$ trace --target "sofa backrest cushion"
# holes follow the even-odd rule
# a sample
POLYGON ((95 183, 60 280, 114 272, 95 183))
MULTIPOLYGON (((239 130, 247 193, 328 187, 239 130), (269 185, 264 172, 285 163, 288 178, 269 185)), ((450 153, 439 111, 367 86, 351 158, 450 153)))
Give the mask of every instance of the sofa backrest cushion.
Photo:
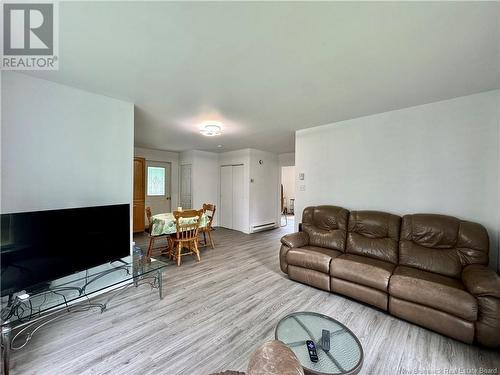
POLYGON ((360 255, 389 262, 395 264, 398 262, 398 253, 401 217, 388 213, 376 211, 351 211, 349 218, 346 253, 348 253, 360 255))
POLYGON ((303 212, 302 223, 302 231, 306 232, 309 236, 309 245, 337 250, 345 252, 346 236, 349 211, 341 207, 333 206, 315 206, 313 207, 306 207, 303 212))
POLYGON ((480 224, 466 221, 462 221, 454 217, 434 214, 403 215, 399 248, 399 264, 413 267, 447 276, 459 278, 463 267, 470 264, 488 264, 489 239, 486 229, 480 224))

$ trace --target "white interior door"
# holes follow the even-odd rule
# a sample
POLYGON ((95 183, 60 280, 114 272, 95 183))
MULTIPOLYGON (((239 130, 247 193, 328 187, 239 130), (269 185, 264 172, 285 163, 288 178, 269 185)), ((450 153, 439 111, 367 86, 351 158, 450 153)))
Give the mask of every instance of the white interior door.
POLYGON ((220 173, 220 216, 219 214, 220 222, 220 226, 231 229, 233 228, 233 166, 222 166, 220 173))
POLYGON ((232 229, 240 231, 245 231, 244 202, 244 187, 245 183, 244 174, 244 165, 236 165, 232 167, 232 225, 232 229))
POLYGON ((146 194, 145 201, 146 207, 150 206, 153 214, 171 212, 171 164, 167 162, 146 161, 146 194))
POLYGON ((184 209, 191 209, 192 207, 192 164, 185 164, 181 165, 180 176, 180 206, 184 209))

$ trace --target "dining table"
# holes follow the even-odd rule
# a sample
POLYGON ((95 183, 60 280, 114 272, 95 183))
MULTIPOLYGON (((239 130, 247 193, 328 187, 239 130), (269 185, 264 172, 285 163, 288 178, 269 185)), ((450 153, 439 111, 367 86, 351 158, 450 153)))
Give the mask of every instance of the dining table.
MULTIPOLYGON (((166 235, 171 234, 175 234, 177 230, 176 227, 176 220, 172 212, 162 213, 151 216, 152 228, 150 234, 153 236, 166 235)), ((200 228, 204 227, 208 224, 209 220, 208 216, 204 212, 200 219, 199 226, 200 228)), ((187 224, 193 223, 197 218, 181 218, 181 222, 187 224)))

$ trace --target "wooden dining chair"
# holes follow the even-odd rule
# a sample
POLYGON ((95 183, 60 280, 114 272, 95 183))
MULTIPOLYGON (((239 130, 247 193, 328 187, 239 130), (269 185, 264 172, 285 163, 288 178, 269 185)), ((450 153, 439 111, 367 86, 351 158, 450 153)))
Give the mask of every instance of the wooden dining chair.
POLYGON ((208 246, 207 239, 207 233, 209 238, 212 249, 214 249, 214 242, 211 235, 211 231, 213 231, 212 225, 214 217, 215 216, 216 206, 212 204, 207 203, 203 203, 203 213, 207 216, 208 220, 207 224, 205 227, 201 227, 200 226, 199 231, 203 233, 203 245, 201 246, 208 246))
POLYGON ((168 250, 169 246, 168 235, 153 235, 152 232, 152 225, 153 227, 152 218, 152 212, 150 207, 146 207, 145 212, 146 210, 146 214, 148 221, 148 227, 146 231, 149 235, 149 244, 147 253, 147 257, 150 258, 153 254, 153 250, 162 250, 162 252, 166 250, 168 250), (166 245, 155 246, 155 242, 160 239, 164 239, 167 241, 166 245))
POLYGON ((198 246, 198 235, 200 220, 204 210, 187 210, 185 211, 177 211, 173 212, 176 223, 176 234, 169 237, 172 245, 170 249, 170 254, 173 259, 177 261, 177 265, 180 266, 181 262, 181 257, 185 255, 192 255, 196 256, 197 260, 200 261, 200 256, 198 246), (188 251, 183 253, 183 249, 187 249, 188 251))

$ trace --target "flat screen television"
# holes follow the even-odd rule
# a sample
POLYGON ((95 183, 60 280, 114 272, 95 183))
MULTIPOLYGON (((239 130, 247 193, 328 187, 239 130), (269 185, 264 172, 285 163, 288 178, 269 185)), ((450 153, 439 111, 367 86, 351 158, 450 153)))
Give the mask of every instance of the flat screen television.
POLYGON ((70 274, 122 258, 130 254, 130 204, 125 204, 113 205, 5 214, 0 214, 1 228, 0 256, 1 270, 1 296, 25 290, 29 292, 35 290, 43 284, 70 274))

